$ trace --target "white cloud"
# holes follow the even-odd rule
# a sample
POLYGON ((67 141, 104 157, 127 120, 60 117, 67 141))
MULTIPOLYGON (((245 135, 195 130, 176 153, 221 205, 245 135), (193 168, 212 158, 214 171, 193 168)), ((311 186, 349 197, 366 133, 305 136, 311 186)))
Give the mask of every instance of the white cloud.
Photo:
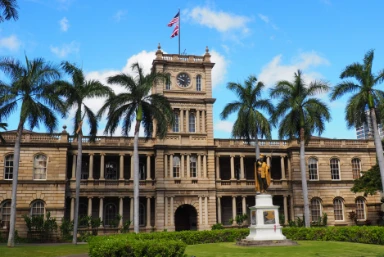
POLYGON ((9 35, 11 36, 7 37, 0 38, 0 49, 3 48, 4 48, 11 51, 17 51, 19 48, 21 44, 21 43, 17 37, 16 35, 9 35))
POLYGON ((329 61, 326 59, 320 56, 315 52, 306 52, 300 54, 292 60, 291 64, 282 64, 282 54, 276 56, 267 64, 263 67, 261 72, 258 76, 258 80, 263 82, 268 87, 274 86, 276 82, 282 80, 286 80, 291 81, 293 78, 295 72, 299 69, 303 71, 303 77, 306 82, 313 81, 317 79, 321 79, 324 77, 319 73, 311 70, 311 68, 316 67, 322 65, 329 65, 329 61))
POLYGON ((215 122, 214 125, 214 131, 222 131, 224 132, 231 133, 232 131, 233 126, 233 122, 229 121, 218 121, 220 122, 215 122))
POLYGON ((250 21, 249 17, 236 15, 220 11, 217 12, 212 10, 207 7, 196 7, 191 10, 186 10, 185 13, 189 18, 201 25, 218 30, 220 32, 226 32, 232 30, 240 30, 246 34, 249 30, 246 25, 250 21))
POLYGON ((269 23, 269 18, 267 16, 260 14, 258 14, 259 18, 265 22, 265 23, 269 23))
POLYGON ((68 30, 69 26, 69 22, 67 18, 65 17, 63 17, 59 22, 61 30, 65 32, 68 30))
POLYGON ((114 20, 118 22, 123 19, 124 16, 126 15, 126 11, 124 10, 118 10, 114 16, 113 15, 114 20))
POLYGON ((58 56, 58 57, 63 58, 73 53, 78 53, 80 49, 80 44, 75 41, 72 41, 72 42, 68 44, 64 44, 60 47, 54 46, 50 46, 50 48, 51 52, 58 56))
POLYGON ((225 76, 227 72, 227 69, 228 63, 224 56, 214 50, 212 50, 210 51, 211 57, 211 62, 215 63, 215 65, 212 71, 212 87, 214 88, 225 80, 225 76))
POLYGON ((66 10, 69 9, 70 6, 74 0, 56 0, 58 3, 59 4, 58 7, 60 9, 66 10))

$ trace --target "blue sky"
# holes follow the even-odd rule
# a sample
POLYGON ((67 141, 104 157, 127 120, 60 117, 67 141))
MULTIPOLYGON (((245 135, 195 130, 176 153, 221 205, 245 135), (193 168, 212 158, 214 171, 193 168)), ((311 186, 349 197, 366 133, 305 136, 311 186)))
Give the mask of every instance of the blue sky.
MULTIPOLYGON (((40 57, 57 64, 64 60, 75 62, 81 66, 89 78, 104 80, 109 76, 119 72, 129 72, 131 63, 139 61, 148 72, 159 42, 164 52, 171 53, 178 53, 178 38, 170 39, 172 29, 166 26, 180 8, 181 12, 181 51, 195 55, 202 55, 207 45, 216 64, 213 73, 214 84, 213 97, 217 99, 214 108, 215 138, 230 138, 231 126, 236 117, 232 115, 227 121, 221 121, 219 115, 226 103, 235 99, 234 94, 226 89, 226 82, 242 82, 252 73, 270 89, 278 80, 292 80, 294 72, 298 69, 302 70, 307 81, 321 79, 329 82, 332 86, 340 82, 339 76, 344 67, 354 62, 362 62, 365 53, 370 49, 375 49, 374 73, 384 68, 384 35, 382 31, 384 2, 379 0, 363 1, 322 0, 268 1, 243 0, 234 2, 229 0, 205 1, 130 1, 116 0, 112 1, 96 0, 19 0, 19 20, 0 23, 0 56, 11 56, 21 60, 26 55, 30 58, 40 57)), ((331 109, 332 119, 322 136, 332 138, 356 138, 355 129, 348 130, 344 118, 344 110, 348 96, 330 103, 326 94, 321 96, 331 109)), ((17 114, 8 120, 10 129, 16 128, 17 114)), ((96 111, 101 105, 102 101, 92 101, 88 102, 96 111)), ((61 122, 71 127, 70 118, 61 122)), ((276 140, 276 128, 273 134, 276 140)))

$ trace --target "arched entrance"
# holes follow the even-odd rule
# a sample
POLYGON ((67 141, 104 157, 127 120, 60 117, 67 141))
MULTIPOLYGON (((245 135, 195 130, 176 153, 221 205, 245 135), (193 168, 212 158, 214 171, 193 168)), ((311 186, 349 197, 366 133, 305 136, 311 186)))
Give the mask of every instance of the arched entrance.
POLYGON ((175 229, 176 231, 189 230, 197 230, 197 214, 196 210, 193 206, 186 204, 185 204, 178 207, 175 213, 175 229))

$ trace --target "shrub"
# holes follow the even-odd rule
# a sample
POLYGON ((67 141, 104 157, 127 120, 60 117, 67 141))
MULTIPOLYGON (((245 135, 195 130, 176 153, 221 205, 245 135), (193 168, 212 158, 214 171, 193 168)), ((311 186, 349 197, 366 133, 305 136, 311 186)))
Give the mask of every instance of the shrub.
POLYGON ((211 229, 213 230, 217 230, 224 229, 224 227, 221 223, 217 223, 217 224, 212 225, 211 229))

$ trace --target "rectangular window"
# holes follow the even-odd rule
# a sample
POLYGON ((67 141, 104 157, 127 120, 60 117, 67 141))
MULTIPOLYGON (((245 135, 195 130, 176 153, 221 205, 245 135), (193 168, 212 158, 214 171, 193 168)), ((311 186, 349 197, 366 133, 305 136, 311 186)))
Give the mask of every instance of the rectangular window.
POLYGON ((312 222, 316 222, 320 220, 321 214, 321 209, 320 200, 318 199, 313 199, 311 202, 311 210, 312 222))
POLYGON ((46 173, 47 161, 47 157, 44 155, 36 155, 34 161, 34 168, 33 179, 46 179, 46 173))
POLYGON ((5 158, 4 169, 4 179, 7 180, 12 180, 13 178, 13 155, 9 155, 5 158))
POLYGON ((195 115, 194 113, 190 113, 189 120, 189 132, 195 132, 195 115))
POLYGON ((196 156, 191 156, 190 163, 190 175, 192 178, 196 178, 197 176, 197 160, 196 156))
POLYGON ((179 132, 179 115, 178 113, 174 113, 174 121, 173 128, 173 132, 179 132))
POLYGON ((201 77, 199 74, 196 78, 196 89, 197 91, 201 91, 201 77))
POLYGON ((341 199, 335 199, 334 202, 334 219, 336 220, 340 220, 338 221, 344 220, 343 213, 343 204, 341 199))
POLYGON ((317 160, 313 158, 310 158, 308 162, 309 176, 309 180, 318 180, 318 173, 317 164, 317 160))
POLYGON ((334 180, 340 180, 340 175, 339 164, 339 160, 337 159, 331 159, 330 163, 331 175, 331 179, 334 180))
POLYGON ((365 204, 363 200, 362 199, 358 199, 356 202, 356 218, 359 220, 365 220, 365 204))
POLYGON ((361 169, 360 160, 356 158, 355 157, 352 161, 352 167, 353 179, 356 179, 360 177, 361 169))

